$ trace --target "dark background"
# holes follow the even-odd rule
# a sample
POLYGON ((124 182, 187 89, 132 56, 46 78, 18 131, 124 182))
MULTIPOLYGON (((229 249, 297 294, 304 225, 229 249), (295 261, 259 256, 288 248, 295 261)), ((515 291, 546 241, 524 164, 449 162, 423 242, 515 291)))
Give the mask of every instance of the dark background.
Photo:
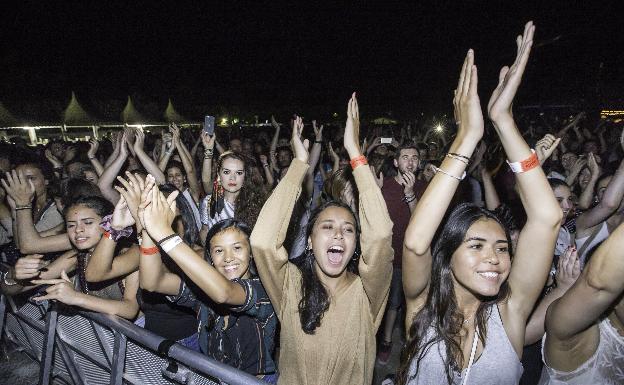
POLYGON ((535 46, 517 104, 569 103, 621 108, 624 65, 621 13, 613 2, 545 1, 539 6, 529 2, 485 1, 419 1, 412 5, 390 2, 380 5, 352 4, 349 8, 243 3, 228 6, 178 1, 140 3, 36 1, 2 4, 2 37, 0 41, 0 101, 14 113, 52 115, 66 107, 73 89, 89 113, 103 117, 119 115, 128 95, 133 95, 137 109, 147 115, 162 114, 170 97, 181 114, 197 119, 205 112, 218 113, 229 112, 242 116, 297 113, 326 116, 336 111, 342 114, 350 92, 357 90, 364 116, 391 112, 393 116, 407 117, 451 111, 452 92, 466 50, 473 47, 479 72, 481 98, 488 99, 501 66, 512 63, 515 53, 515 37, 529 19, 537 25, 535 46))

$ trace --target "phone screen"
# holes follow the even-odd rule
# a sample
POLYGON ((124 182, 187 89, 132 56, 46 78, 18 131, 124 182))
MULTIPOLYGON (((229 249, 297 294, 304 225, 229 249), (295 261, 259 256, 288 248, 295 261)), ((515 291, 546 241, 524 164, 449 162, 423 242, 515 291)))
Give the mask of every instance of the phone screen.
POLYGON ((390 137, 386 138, 382 137, 380 140, 380 143, 383 144, 388 144, 392 143, 392 138, 390 137))
POLYGON ((205 117, 203 131, 207 133, 209 135, 213 135, 214 133, 215 124, 215 120, 214 116, 206 115, 205 117))

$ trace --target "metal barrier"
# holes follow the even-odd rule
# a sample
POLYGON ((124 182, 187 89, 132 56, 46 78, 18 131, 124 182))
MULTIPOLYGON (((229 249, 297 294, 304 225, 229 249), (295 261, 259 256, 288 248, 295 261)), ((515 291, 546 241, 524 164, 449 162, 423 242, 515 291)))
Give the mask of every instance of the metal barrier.
POLYGON ((44 385, 52 383, 73 384, 177 384, 200 385, 225 384, 233 385, 244 384, 266 384, 257 378, 159 336, 118 317, 79 310, 75 308, 53 304, 49 308, 27 301, 22 304, 15 303, 21 298, 0 295, 0 329, 4 337, 16 344, 32 358, 40 362, 39 384, 44 385))

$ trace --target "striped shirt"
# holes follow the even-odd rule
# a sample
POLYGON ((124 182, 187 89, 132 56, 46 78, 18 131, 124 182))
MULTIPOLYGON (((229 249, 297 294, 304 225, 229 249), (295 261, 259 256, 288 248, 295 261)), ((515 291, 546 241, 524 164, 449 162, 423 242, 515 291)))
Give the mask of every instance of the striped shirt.
POLYGON ((200 213, 201 221, 203 225, 207 226, 208 230, 216 223, 226 219, 230 219, 234 217, 235 209, 234 205, 224 199, 224 207, 221 212, 216 214, 213 219, 210 214, 210 208, 209 204, 211 195, 207 195, 202 201, 200 205, 200 213))

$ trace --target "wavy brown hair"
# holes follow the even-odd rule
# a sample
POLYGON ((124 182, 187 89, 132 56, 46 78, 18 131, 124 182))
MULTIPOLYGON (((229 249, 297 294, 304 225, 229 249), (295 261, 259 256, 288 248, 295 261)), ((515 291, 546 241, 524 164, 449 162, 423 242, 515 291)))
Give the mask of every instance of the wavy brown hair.
MULTIPOLYGON (((241 161, 244 166, 244 181, 239 193, 234 203, 235 211, 234 218, 247 224, 252 228, 254 226, 261 209, 267 197, 261 186, 257 186, 253 184, 251 176, 250 159, 245 155, 240 153, 229 151, 225 151, 219 158, 217 162, 217 176, 220 172, 224 161, 228 159, 235 159, 241 161)), ((222 188, 216 180, 210 203, 210 214, 212 218, 223 209, 223 197, 219 191, 222 188)))

